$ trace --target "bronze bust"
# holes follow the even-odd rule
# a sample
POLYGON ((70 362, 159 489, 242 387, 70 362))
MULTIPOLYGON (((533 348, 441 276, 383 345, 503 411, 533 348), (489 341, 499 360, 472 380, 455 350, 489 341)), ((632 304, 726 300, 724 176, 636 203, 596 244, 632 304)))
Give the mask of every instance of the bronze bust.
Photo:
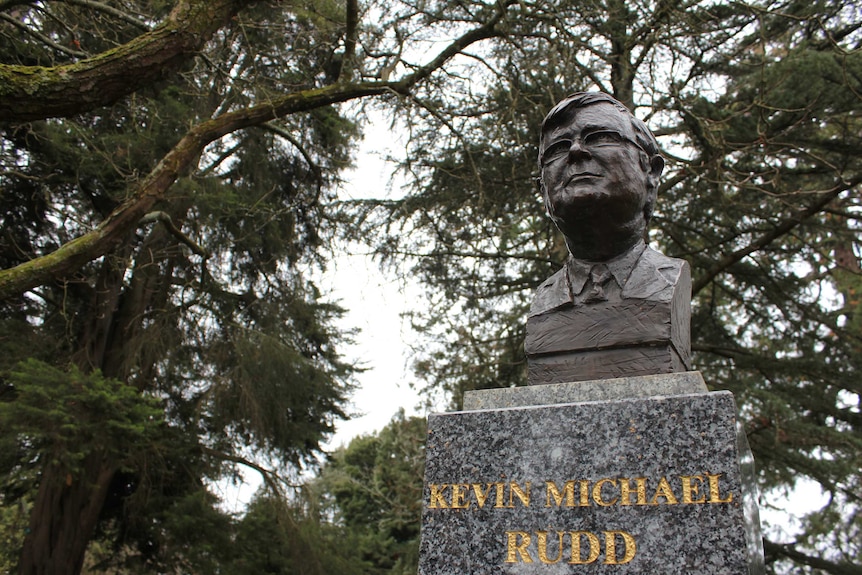
POLYGON ((655 139, 644 123, 633 116, 621 103, 605 93, 575 93, 557 104, 543 120, 539 148, 542 192, 548 215, 563 234, 570 255, 564 267, 538 287, 528 317, 525 347, 528 359, 529 384, 555 383, 683 371, 690 370, 690 272, 686 261, 667 257, 645 245, 646 230, 655 205, 658 183, 664 164, 655 139))

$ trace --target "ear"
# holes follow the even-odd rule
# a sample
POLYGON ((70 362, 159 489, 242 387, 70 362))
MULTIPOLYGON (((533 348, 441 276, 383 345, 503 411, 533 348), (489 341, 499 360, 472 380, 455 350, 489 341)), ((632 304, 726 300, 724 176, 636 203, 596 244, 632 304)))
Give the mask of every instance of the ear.
POLYGON ((663 157, 657 154, 650 158, 650 173, 655 179, 655 184, 657 185, 660 176, 664 168, 665 164, 663 157))
MULTIPOLYGON (((650 157, 647 176, 647 187, 653 197, 653 201, 654 203, 660 177, 665 165, 663 157, 657 154, 650 157)), ((645 172, 648 166, 644 166, 645 172)))

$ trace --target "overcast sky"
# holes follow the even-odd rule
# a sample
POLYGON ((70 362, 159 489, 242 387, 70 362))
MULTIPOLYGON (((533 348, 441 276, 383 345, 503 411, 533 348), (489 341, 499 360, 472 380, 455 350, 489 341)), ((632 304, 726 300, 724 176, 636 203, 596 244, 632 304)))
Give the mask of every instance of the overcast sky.
MULTIPOLYGON (((353 394, 351 404, 353 418, 338 423, 336 432, 326 445, 328 450, 345 445, 355 436, 377 431, 386 425, 402 407, 409 416, 422 400, 410 386, 409 344, 413 336, 407 323, 402 321, 401 314, 408 309, 410 301, 416 298, 417 285, 405 286, 393 276, 386 276, 371 258, 358 250, 368 248, 344 246, 346 253, 331 263, 327 272, 319 281, 319 286, 324 293, 348 310, 340 325, 344 329, 356 328, 360 330, 354 338, 356 343, 345 350, 346 359, 354 361, 367 370, 357 376, 360 386, 353 394)), ((391 198, 401 196, 400 183, 391 184, 393 166, 384 159, 390 157, 403 157, 405 142, 397 132, 390 132, 387 120, 378 118, 366 128, 365 137, 356 158, 356 168, 343 175, 345 182, 338 192, 340 199, 391 198)))

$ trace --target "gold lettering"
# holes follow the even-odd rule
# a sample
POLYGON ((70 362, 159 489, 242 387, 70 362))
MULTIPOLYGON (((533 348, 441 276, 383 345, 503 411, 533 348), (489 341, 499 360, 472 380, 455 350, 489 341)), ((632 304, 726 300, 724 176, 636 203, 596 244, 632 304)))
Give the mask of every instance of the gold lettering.
POLYGON ((730 503, 733 499, 733 494, 729 493, 726 499, 722 499, 720 495, 719 484, 719 479, 722 474, 710 474, 705 474, 708 479, 709 485, 709 499, 708 503, 714 504, 723 503, 730 503))
POLYGON ((589 506, 589 480, 580 480, 579 483, 580 493, 580 497, 579 506, 584 507, 589 506))
POLYGON ((666 500, 666 503, 670 505, 679 504, 673 493, 671 488, 666 478, 662 477, 657 488, 654 496, 650 502, 650 505, 658 505, 658 498, 663 496, 666 500))
POLYGON ((681 476, 682 484, 682 500, 684 504, 700 504, 705 503, 705 496, 701 495, 700 491, 703 481, 703 475, 696 475, 694 476, 681 476), (693 483, 693 479, 697 481, 697 483, 693 483), (702 496, 699 498, 695 499, 698 495, 702 496))
POLYGON ((623 531, 604 531, 605 541, 605 564, 614 565, 624 564, 630 562, 634 557, 636 553, 636 543, 633 537, 629 534, 623 531), (616 535, 622 538, 625 548, 622 559, 617 559, 616 548, 616 535))
POLYGON ((518 563, 517 555, 525 563, 534 563, 528 552, 528 547, 531 541, 531 537, 528 533, 519 531, 506 532, 507 538, 507 554, 506 563, 518 563), (516 542, 519 536, 521 539, 520 543, 516 542))
POLYGON ((574 496, 574 481, 566 481, 562 494, 554 481, 546 481, 546 507, 552 507, 551 503, 552 497, 558 508, 562 504, 564 494, 565 496, 565 505, 568 507, 575 507, 574 496))
POLYGON ((491 483, 486 484, 487 486, 486 490, 483 493, 481 489, 481 484, 473 483, 472 486, 474 494, 476 498, 477 504, 479 508, 483 508, 484 505, 490 493, 492 487, 491 483))
POLYGON ((496 499, 495 508, 505 508, 504 499, 504 483, 499 482, 494 484, 496 491, 496 499))
POLYGON ((444 509, 449 507, 446 503, 445 498, 443 493, 449 485, 445 484, 440 485, 436 484, 430 484, 431 493, 429 507, 429 508, 434 509, 439 508, 444 509))
POLYGON ((594 484, 592 491, 593 500, 600 506, 606 507, 614 505, 618 500, 618 497, 608 501, 603 500, 601 491, 603 486, 606 484, 617 486, 617 480, 605 478, 598 481, 594 484))
POLYGON ((510 482, 509 503, 508 508, 514 508, 514 496, 518 497, 524 507, 530 507, 530 492, 531 482, 525 482, 525 490, 522 490, 520 486, 515 482, 510 482))
POLYGON ((619 481, 621 505, 629 506, 633 504, 631 500, 631 495, 636 494, 636 500, 635 504, 640 505, 647 505, 646 494, 646 477, 638 477, 634 478, 636 485, 635 491, 632 491, 630 482, 631 480, 627 478, 620 478, 619 481))
POLYGON ((545 564, 553 564, 559 562, 562 557, 563 538, 564 532, 557 532, 559 537, 558 552, 557 557, 553 559, 549 558, 547 554, 547 546, 548 532, 544 531, 540 531, 536 533, 537 537, 537 542, 538 556, 541 562, 545 564))
POLYGON ((469 494, 469 486, 465 484, 452 484, 451 487, 452 496, 451 507, 454 509, 464 509, 469 508, 470 502, 465 500, 465 496, 469 494))
POLYGON ((572 554, 569 563, 581 565, 595 562, 599 555, 600 551, 600 545, 598 537, 592 533, 584 531, 576 531, 574 532, 569 532, 572 542, 572 554), (589 556, 585 559, 581 559, 581 535, 585 536, 589 542, 589 556))

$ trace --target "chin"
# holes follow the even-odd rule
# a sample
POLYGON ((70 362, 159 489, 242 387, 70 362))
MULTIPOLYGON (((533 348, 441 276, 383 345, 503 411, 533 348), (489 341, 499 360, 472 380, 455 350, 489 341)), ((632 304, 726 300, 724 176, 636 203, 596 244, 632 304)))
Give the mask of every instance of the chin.
POLYGON ((566 237, 588 237, 630 235, 632 230, 639 229, 642 233, 644 217, 642 210, 633 210, 629 209, 620 211, 612 209, 610 206, 591 203, 585 206, 577 206, 570 204, 563 206, 555 206, 553 210, 549 215, 556 226, 566 237))
POLYGON ((556 221, 564 221, 577 225, 593 225, 597 224, 604 225, 609 221, 616 225, 620 222, 629 221, 642 215, 643 211, 639 204, 621 204, 619 200, 603 195, 583 195, 568 198, 564 201, 553 202, 550 206, 550 216, 556 221))
POLYGON ((606 208, 611 199, 608 195, 599 190, 574 190, 568 189, 563 192, 558 194, 551 200, 550 205, 555 214, 569 214, 576 217, 583 213, 587 213, 595 211, 600 211, 606 208))

